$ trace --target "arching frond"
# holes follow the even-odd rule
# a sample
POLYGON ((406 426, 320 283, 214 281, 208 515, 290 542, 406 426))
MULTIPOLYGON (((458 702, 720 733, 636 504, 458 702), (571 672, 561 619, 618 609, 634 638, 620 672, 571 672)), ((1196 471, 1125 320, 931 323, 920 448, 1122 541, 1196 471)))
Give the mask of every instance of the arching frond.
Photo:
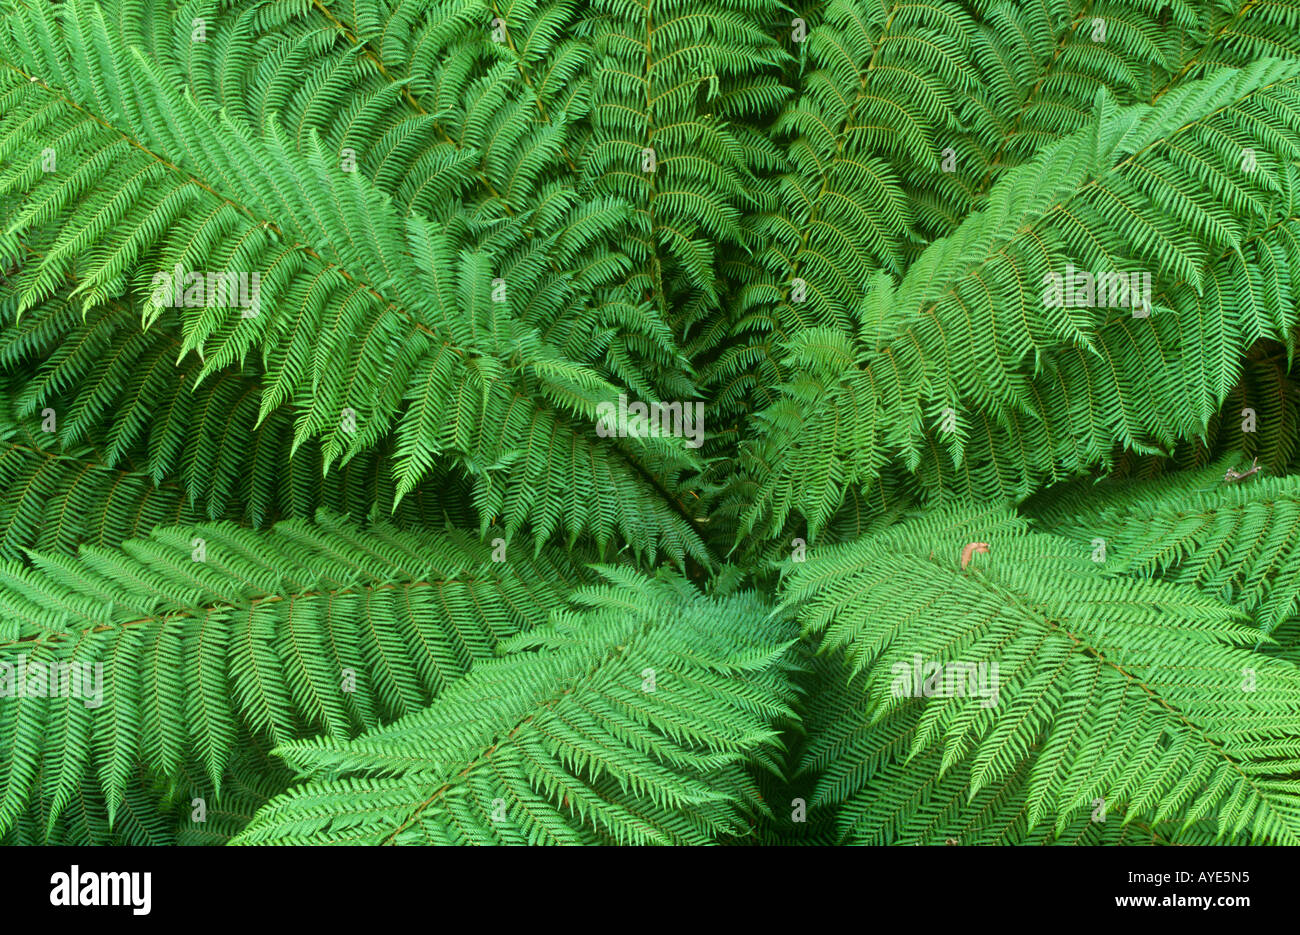
POLYGON ((553 623, 504 643, 505 658, 482 663, 425 710, 348 742, 324 738, 280 745, 279 752, 307 780, 259 811, 236 843, 540 843, 702 844, 745 834, 748 820, 767 809, 744 765, 767 765, 779 745, 774 723, 789 715, 790 690, 782 676, 791 630, 750 593, 710 602, 677 581, 651 581, 610 570, 613 584, 578 595, 589 611, 559 614, 553 623))
POLYGON ((812 754, 812 762, 835 763, 818 794, 823 805, 878 779, 873 795, 855 797, 842 823, 894 838, 975 822, 981 835, 1018 823, 1020 836, 1048 827, 1057 835, 1083 833, 1096 802, 1123 815, 1122 824, 1215 821, 1218 835, 1279 843, 1300 842, 1300 789, 1291 777, 1300 751, 1300 667, 1250 651, 1261 635, 1240 612, 1198 588, 1107 573, 1077 542, 1027 530, 1025 522, 1004 508, 975 511, 939 510, 845 546, 822 548, 794 573, 785 601, 798 609, 805 632, 821 635, 823 649, 843 652, 845 679, 855 675, 870 730, 853 736, 850 747, 812 754))

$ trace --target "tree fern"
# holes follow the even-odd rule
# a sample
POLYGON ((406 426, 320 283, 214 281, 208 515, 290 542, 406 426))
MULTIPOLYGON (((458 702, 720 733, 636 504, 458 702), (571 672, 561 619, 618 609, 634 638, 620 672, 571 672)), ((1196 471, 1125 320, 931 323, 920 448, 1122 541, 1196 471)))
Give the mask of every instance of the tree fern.
POLYGON ((287 0, 0 0, 0 844, 127 845, 309 843, 653 844, 1300 844, 1300 373, 1295 366, 1300 240, 1300 3, 1241 0, 815 0, 287 0))

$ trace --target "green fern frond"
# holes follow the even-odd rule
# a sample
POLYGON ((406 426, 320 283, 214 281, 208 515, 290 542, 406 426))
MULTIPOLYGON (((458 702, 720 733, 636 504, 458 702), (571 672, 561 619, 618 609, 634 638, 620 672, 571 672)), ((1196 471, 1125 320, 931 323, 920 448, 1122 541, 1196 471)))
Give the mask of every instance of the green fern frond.
POLYGON ((1255 621, 1265 635, 1300 608, 1300 560, 1296 540, 1300 533, 1300 488, 1295 477, 1270 477, 1251 472, 1251 466, 1232 456, 1203 471, 1182 473, 1153 481, 1106 484, 1089 489, 1077 484, 1026 508, 1056 534, 1087 545, 1110 570, 1190 584, 1231 603, 1255 621))
POLYGON ((75 259, 93 245, 97 262, 78 270, 76 293, 90 305, 127 287, 121 273, 137 260, 130 286, 148 299, 146 325, 173 304, 185 305, 179 356, 195 350, 204 360, 199 380, 260 350, 263 369, 259 419, 289 401, 295 405, 294 446, 319 437, 326 466, 369 449, 394 426, 399 436, 394 467, 398 499, 430 472, 435 458, 448 453, 476 475, 484 516, 502 515, 511 535, 531 520, 538 545, 553 531, 555 517, 532 506, 536 491, 579 490, 563 527, 572 539, 584 531, 603 543, 617 531, 651 557, 661 549, 679 561, 707 556, 689 521, 657 494, 692 466, 688 451, 664 438, 637 439, 635 445, 596 445, 587 433, 600 402, 617 397, 616 387, 576 363, 568 367, 581 384, 553 375, 561 354, 510 308, 510 296, 549 290, 551 304, 563 304, 569 275, 546 270, 545 257, 573 258, 567 229, 530 244, 529 217, 497 218, 505 227, 460 216, 440 231, 420 216, 400 216, 385 193, 336 165, 315 133, 298 147, 270 114, 255 130, 206 112, 171 87, 156 65, 124 44, 92 6, 76 3, 68 7, 71 33, 48 10, 25 11, 12 23, 48 33, 45 44, 12 55, 2 91, 16 98, 0 122, 0 155, 25 168, 0 178, 0 192, 21 205, 0 242, 0 256, 19 256, 21 237, 40 239, 47 223, 67 212, 62 232, 18 278, 20 313, 51 296, 75 259), (192 270, 240 270, 260 277, 257 298, 235 315, 227 302, 190 303, 192 270), (65 173, 33 172, 45 159, 28 134, 49 123, 70 135, 65 173), (79 36, 84 30, 128 81, 100 88, 79 36), (558 476, 549 455, 558 448, 572 453, 558 476), (493 484, 482 470, 491 465, 509 480, 493 484), (111 228, 117 241, 109 247, 96 239, 111 228), (470 395, 449 392, 453 377, 470 395), (504 445, 496 439, 522 436, 522 444, 504 445))
POLYGON ((773 616, 751 592, 717 600, 704 599, 680 581, 650 579, 609 569, 610 585, 580 592, 576 598, 589 610, 559 613, 552 624, 505 642, 503 659, 482 662, 425 710, 348 742, 325 738, 282 744, 277 751, 307 780, 261 810, 235 843, 540 843, 702 844, 746 834, 753 817, 767 810, 745 765, 772 766, 780 744, 773 724, 791 715, 783 657, 793 635, 786 618, 773 616))
MULTIPOLYGON (((872 732, 842 754, 848 758, 825 775, 820 802, 881 769, 883 787, 844 814, 845 825, 877 825, 889 811, 919 824, 933 807, 935 822, 993 816, 979 824, 983 834, 1022 817, 1025 836, 1044 826, 1065 835, 1101 801, 1110 812, 1123 811, 1122 823, 1215 820, 1219 834, 1287 844, 1300 841, 1300 789, 1290 777, 1300 759, 1300 667, 1249 650, 1261 637, 1239 611, 1196 588, 1109 574, 1077 542, 1027 530, 1026 523, 1004 508, 939 510, 845 546, 822 548, 793 574, 786 596, 807 633, 818 634, 824 651, 843 651, 845 679, 857 675, 872 732), (926 804, 903 805, 924 790, 926 804), (878 766, 887 758, 904 761, 895 768, 878 766)), ((907 836, 914 830, 884 826, 878 833, 907 836)))

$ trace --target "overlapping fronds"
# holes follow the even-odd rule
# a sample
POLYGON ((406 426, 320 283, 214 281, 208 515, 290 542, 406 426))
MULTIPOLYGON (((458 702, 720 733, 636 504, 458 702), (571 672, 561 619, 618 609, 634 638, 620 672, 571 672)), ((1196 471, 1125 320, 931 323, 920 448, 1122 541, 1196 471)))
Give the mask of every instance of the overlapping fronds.
MULTIPOLYGON (((933 748, 911 753, 922 710, 916 707, 896 710, 876 722, 860 675, 846 678, 842 653, 832 651, 816 659, 803 713, 806 741, 790 788, 805 799, 804 823, 780 827, 781 837, 796 837, 795 828, 808 828, 807 843, 903 844, 949 846, 989 845, 1118 846, 1215 843, 1217 831, 1214 820, 1149 822, 1141 818, 1125 821, 1124 805, 1109 810, 1104 803, 1095 803, 1059 830, 1047 822, 1030 829, 1027 818, 1027 760, 1020 761, 1006 778, 970 796, 970 769, 962 762, 942 771, 942 752, 933 748)), ((1229 843, 1248 843, 1246 836, 1227 836, 1229 843)))
POLYGON ((558 613, 553 623, 505 642, 503 659, 482 662, 424 711, 350 741, 324 737, 282 744, 277 752, 307 780, 261 809, 235 843, 499 843, 705 844, 745 834, 754 816, 767 810, 745 765, 771 766, 780 744, 774 724, 792 714, 784 657, 794 634, 787 617, 776 617, 752 592, 710 601, 681 581, 648 579, 609 569, 612 584, 574 595, 588 610, 558 613))
POLYGON ((1300 367, 1300 1, 1287 0, 576 0, 0 0, 0 844, 449 843, 1300 844, 1300 367))
POLYGON ((207 778, 189 768, 199 769, 198 764, 184 763, 177 777, 163 779, 141 767, 128 776, 122 795, 112 814, 93 768, 89 768, 83 781, 52 823, 48 820, 51 809, 43 787, 37 786, 27 807, 0 838, 4 845, 121 846, 205 846, 225 844, 245 827, 257 809, 289 787, 294 775, 280 761, 270 758, 267 746, 241 727, 224 774, 219 797, 212 794, 207 778))
POLYGON ((751 222, 761 249, 735 260, 737 323, 747 336, 718 360, 709 377, 724 390, 718 403, 723 411, 773 403, 773 387, 783 379, 778 343, 793 330, 834 325, 844 329, 868 291, 869 273, 879 268, 900 275, 930 239, 950 235, 970 213, 991 203, 990 188, 1008 172, 1094 120, 1098 92, 1124 105, 1151 104, 1224 66, 1245 67, 1265 58, 1295 58, 1300 7, 1293 3, 1194 4, 1132 0, 1029 3, 1011 1, 938 4, 848 0, 819 7, 781 28, 801 57, 800 94, 789 102, 776 125, 793 167, 772 186, 774 203, 751 222))
POLYGON ((228 368, 195 385, 201 362, 193 354, 175 363, 176 340, 164 325, 141 333, 130 309, 115 303, 97 307, 84 316, 61 294, 0 332, 0 365, 16 375, 1 405, 5 439, 0 455, 0 556, 14 558, 22 546, 73 551, 80 541, 109 545, 147 533, 154 525, 229 518, 259 527, 287 517, 311 517, 320 506, 364 520, 374 511, 403 526, 452 518, 463 528, 478 525, 467 485, 446 463, 395 505, 395 483, 388 466, 390 439, 327 471, 316 440, 293 452, 291 411, 285 406, 258 420, 259 372, 254 368, 228 368))
POLYGON ((762 417, 768 429, 748 456, 767 475, 746 526, 770 514, 777 524, 798 504, 814 532, 836 506, 844 485, 871 479, 891 457, 903 460, 935 494, 1024 497, 1045 483, 1112 462, 1115 446, 1165 453, 1180 439, 1199 435, 1239 379, 1241 355, 1256 339, 1274 338, 1290 347, 1295 301, 1289 282, 1295 251, 1293 208, 1300 65, 1273 60, 1184 85, 1149 106, 1114 109, 1102 93, 1093 125, 1049 146, 994 187, 987 206, 927 248, 898 283, 887 272, 876 273, 850 328, 819 327, 790 336, 785 354, 798 374, 762 417))
POLYGON ((485 219, 460 211, 440 224, 398 211, 388 196, 326 149, 318 134, 294 141, 269 112, 255 129, 205 110, 170 84, 158 66, 111 28, 97 7, 76 2, 65 7, 19 8, 2 36, 9 64, 0 79, 6 109, 0 122, 1 194, 14 204, 12 220, 0 241, 0 257, 31 258, 16 278, 19 314, 52 296, 76 264, 74 296, 87 308, 131 289, 145 300, 144 323, 152 326, 165 309, 180 307, 179 355, 200 354, 199 381, 255 353, 262 364, 258 419, 287 403, 294 405, 294 446, 318 437, 325 465, 369 449, 390 430, 397 436, 393 470, 398 498, 410 491, 442 455, 451 455, 476 481, 475 501, 485 524, 498 515, 510 535, 529 523, 539 544, 560 526, 571 539, 587 532, 602 544, 617 534, 647 555, 706 556, 681 503, 664 498, 693 463, 681 441, 657 436, 602 444, 591 437, 597 406, 618 396, 618 387, 584 364, 565 357, 528 318, 532 300, 562 308, 573 289, 591 285, 574 278, 570 265, 593 239, 608 236, 627 208, 610 200, 574 206, 555 199, 530 212, 485 219), (64 170, 47 172, 48 153, 63 150, 64 170), (105 86, 97 69, 107 62, 120 78, 105 86), (561 517, 546 500, 571 494, 561 517), (57 147, 38 146, 37 131, 59 138, 57 147), (31 46, 19 42, 28 32, 40 36, 31 46))
POLYGON ((121 804, 129 779, 141 765, 156 776, 175 779, 188 764, 217 793, 240 727, 279 743, 314 730, 341 739, 418 709, 467 671, 473 659, 491 656, 498 640, 539 624, 584 576, 557 552, 493 562, 492 548, 460 534, 403 532, 382 526, 365 531, 324 512, 314 522, 285 521, 266 533, 224 524, 164 528, 114 549, 83 546, 75 558, 32 552, 29 566, 10 562, 0 570, 0 651, 7 683, 0 719, 0 825, 7 829, 39 787, 52 825, 92 769, 103 789, 110 821, 121 804))
POLYGON ((1107 567, 1124 573, 1152 576, 1193 585, 1228 601, 1252 618, 1265 635, 1300 608, 1300 478, 1268 476, 1233 456, 1203 471, 1179 473, 1152 481, 1073 486, 1042 497, 1027 509, 1055 533, 1087 545, 1107 567))

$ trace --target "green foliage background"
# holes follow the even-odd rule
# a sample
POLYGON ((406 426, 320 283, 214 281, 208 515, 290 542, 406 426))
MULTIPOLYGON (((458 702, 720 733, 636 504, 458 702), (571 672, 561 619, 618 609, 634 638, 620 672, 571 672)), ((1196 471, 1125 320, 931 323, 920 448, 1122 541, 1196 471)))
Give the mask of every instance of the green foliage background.
POLYGON ((33 691, 0 691, 0 843, 710 843, 1035 844, 1300 843, 1300 424, 1295 359, 1300 281, 1300 3, 1223 0, 920 0, 516 0, 0 0, 0 663, 101 665, 103 702, 33 691), (705 437, 602 437, 597 416, 617 398, 703 404, 705 437), (900 695, 896 676, 915 661, 998 666, 996 704, 966 694, 900 695), (1150 276, 1147 302, 1053 306, 1043 285, 1069 269, 1150 276), (159 298, 175 269, 259 276, 257 308, 159 298))

